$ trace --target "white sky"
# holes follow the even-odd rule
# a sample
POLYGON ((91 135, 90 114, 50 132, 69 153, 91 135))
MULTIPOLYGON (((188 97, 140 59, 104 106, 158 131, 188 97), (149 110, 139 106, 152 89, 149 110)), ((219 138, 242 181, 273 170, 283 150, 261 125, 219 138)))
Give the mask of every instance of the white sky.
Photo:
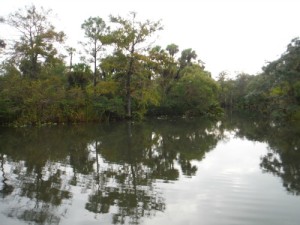
MULTIPOLYGON (((54 11, 58 18, 57 28, 64 31, 68 37, 67 44, 79 49, 77 42, 83 39, 83 32, 80 27, 84 20, 91 16, 98 16, 108 21, 108 15, 118 15, 126 17, 128 12, 135 11, 141 20, 148 19, 155 21, 161 19, 164 27, 163 31, 159 32, 159 39, 154 43, 164 47, 168 44, 173 43, 179 45, 180 49, 193 48, 197 53, 199 58, 206 63, 206 69, 216 77, 221 71, 226 70, 233 75, 237 72, 243 72, 254 74, 259 72, 266 61, 271 61, 279 57, 285 50, 288 43, 294 38, 300 36, 300 0, 150 0, 45 0, 1 0, 0 16, 4 16, 26 5, 34 4, 54 11)), ((0 38, 5 38, 6 30, 0 25, 0 38)))

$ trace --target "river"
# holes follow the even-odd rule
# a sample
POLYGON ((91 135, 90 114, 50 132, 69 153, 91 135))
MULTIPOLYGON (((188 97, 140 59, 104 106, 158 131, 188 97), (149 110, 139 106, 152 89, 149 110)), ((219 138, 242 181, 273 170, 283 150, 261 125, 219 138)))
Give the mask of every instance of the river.
POLYGON ((34 128, 0 128, 0 225, 38 224, 83 225, 109 224, 174 225, 202 224, 207 225, 298 225, 300 220, 300 123, 279 124, 255 117, 236 116, 232 115, 220 121, 214 122, 203 119, 150 119, 143 122, 118 122, 107 124, 64 125, 34 128))

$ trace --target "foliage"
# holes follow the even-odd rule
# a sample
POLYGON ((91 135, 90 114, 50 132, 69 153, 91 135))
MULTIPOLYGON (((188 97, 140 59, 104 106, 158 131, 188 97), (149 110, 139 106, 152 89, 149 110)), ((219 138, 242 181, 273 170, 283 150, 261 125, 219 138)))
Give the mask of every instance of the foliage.
POLYGON ((192 60, 197 58, 197 55, 195 51, 190 48, 188 49, 186 49, 181 52, 181 57, 179 59, 180 67, 183 68, 186 66, 191 64, 192 60))
POLYGON ((83 89, 87 86, 92 79, 92 74, 91 70, 89 66, 83 63, 79 63, 81 64, 75 64, 70 72, 67 73, 67 78, 69 86, 69 87, 73 87, 77 86, 82 88, 83 89))
POLYGON ((84 30, 85 36, 87 40, 86 42, 81 42, 84 47, 85 47, 85 51, 91 56, 91 60, 90 60, 94 65, 94 78, 93 82, 95 87, 98 78, 97 63, 99 59, 98 58, 100 52, 104 50, 103 46, 107 41, 107 35, 108 29, 103 19, 99 17, 91 17, 84 21, 84 23, 80 27, 84 30))
POLYGON ((45 10, 42 8, 39 10, 33 5, 24 9, 20 9, 16 12, 9 15, 5 22, 11 26, 17 29, 20 34, 20 38, 14 42, 13 49, 13 53, 11 56, 16 64, 22 72, 22 75, 27 76, 31 78, 37 78, 40 73, 42 69, 45 65, 54 63, 57 57, 57 51, 55 47, 54 47, 56 43, 62 43, 64 40, 64 33, 55 31, 54 26, 47 20, 51 12, 50 10, 45 10))
POLYGON ((174 84, 170 91, 169 98, 170 104, 172 111, 189 116, 202 115, 207 115, 215 113, 216 108, 215 108, 218 104, 217 99, 218 91, 218 87, 214 81, 209 76, 206 72, 195 66, 190 66, 181 71, 182 77, 178 82, 174 84))
POLYGON ((49 22, 50 10, 38 9, 32 5, 9 15, 4 21, 20 31, 20 36, 9 49, 11 49, 11 57, 1 64, 0 91, 0 123, 11 124, 18 126, 29 125, 40 125, 46 123, 57 123, 111 120, 130 118, 143 119, 145 115, 175 115, 186 116, 205 115, 214 116, 220 114, 220 109, 217 101, 218 85, 210 76, 209 72, 205 71, 202 61, 197 59, 197 53, 190 48, 182 51, 178 59, 174 58, 179 51, 179 47, 175 44, 170 44, 165 48, 150 45, 155 34, 162 29, 160 21, 153 22, 148 20, 142 21, 137 21, 137 14, 132 11, 127 19, 120 16, 110 16, 109 24, 99 17, 89 17, 81 26, 85 35, 85 39, 82 43, 85 51, 90 57, 88 62, 81 62, 73 64, 73 55, 76 50, 72 47, 65 47, 71 61, 67 66, 63 56, 58 54, 57 44, 62 43, 64 39, 64 33, 56 31, 53 25, 49 22), (94 64, 93 73, 90 67, 90 63, 94 64), (101 50, 104 54, 100 58, 101 50))
POLYGON ((178 45, 177 45, 173 43, 174 44, 169 44, 166 48, 166 49, 172 58, 173 57, 174 57, 177 52, 179 52, 179 48, 178 45))
POLYGON ((113 30, 111 35, 112 39, 111 40, 115 47, 115 51, 119 57, 120 56, 127 61, 126 66, 120 69, 121 71, 125 86, 125 97, 127 117, 130 118, 132 117, 132 106, 133 90, 136 90, 133 86, 133 82, 137 82, 140 87, 145 87, 144 80, 145 71, 141 70, 145 55, 145 49, 146 51, 145 43, 153 34, 162 29, 160 22, 152 22, 148 20, 144 22, 136 21, 136 15, 135 11, 130 13, 130 18, 126 19, 119 16, 117 17, 111 16, 110 19, 112 23, 117 27, 113 30))
POLYGON ((224 79, 224 74, 220 74, 218 81, 221 87, 221 103, 223 106, 232 107, 240 109, 253 110, 260 112, 267 116, 277 120, 298 120, 300 113, 300 100, 299 95, 300 91, 300 42, 299 38, 294 38, 288 46, 286 52, 282 54, 280 58, 270 63, 263 68, 264 72, 255 76, 244 74, 239 74, 235 80, 228 80, 224 79))

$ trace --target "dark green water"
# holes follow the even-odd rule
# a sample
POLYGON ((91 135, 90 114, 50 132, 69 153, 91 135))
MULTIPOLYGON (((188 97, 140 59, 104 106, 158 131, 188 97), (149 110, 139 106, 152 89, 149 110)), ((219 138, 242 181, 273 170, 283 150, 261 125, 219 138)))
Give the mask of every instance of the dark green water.
POLYGON ((168 224, 239 225, 245 224, 276 225, 298 225, 300 220, 300 124, 285 124, 278 125, 267 121, 250 118, 232 117, 223 121, 213 122, 196 119, 151 120, 141 123, 130 123, 124 122, 107 125, 84 125, 18 129, 8 128, 0 128, 0 225, 37 224, 91 225, 106 224, 131 224, 164 225, 168 224))

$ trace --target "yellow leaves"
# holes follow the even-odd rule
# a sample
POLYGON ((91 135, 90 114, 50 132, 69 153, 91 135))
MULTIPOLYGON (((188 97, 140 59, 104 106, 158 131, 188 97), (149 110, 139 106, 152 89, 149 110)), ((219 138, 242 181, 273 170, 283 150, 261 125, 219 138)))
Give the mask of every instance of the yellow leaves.
POLYGON ((88 94, 91 95, 95 94, 98 95, 106 95, 110 94, 114 95, 117 91, 119 87, 119 83, 118 83, 115 81, 102 81, 96 84, 98 85, 95 86, 88 86, 87 89, 88 94))
POLYGON ((276 88, 271 89, 270 94, 272 96, 280 96, 284 94, 283 90, 279 87, 274 87, 276 88))
POLYGON ((143 89, 137 92, 133 93, 133 98, 137 99, 140 106, 143 105, 143 106, 150 105, 158 106, 160 102, 160 96, 158 92, 155 90, 143 89))
POLYGON ((287 82, 282 83, 280 86, 277 86, 271 89, 270 92, 270 96, 273 97, 277 97, 282 96, 287 94, 289 89, 289 86, 287 82))

